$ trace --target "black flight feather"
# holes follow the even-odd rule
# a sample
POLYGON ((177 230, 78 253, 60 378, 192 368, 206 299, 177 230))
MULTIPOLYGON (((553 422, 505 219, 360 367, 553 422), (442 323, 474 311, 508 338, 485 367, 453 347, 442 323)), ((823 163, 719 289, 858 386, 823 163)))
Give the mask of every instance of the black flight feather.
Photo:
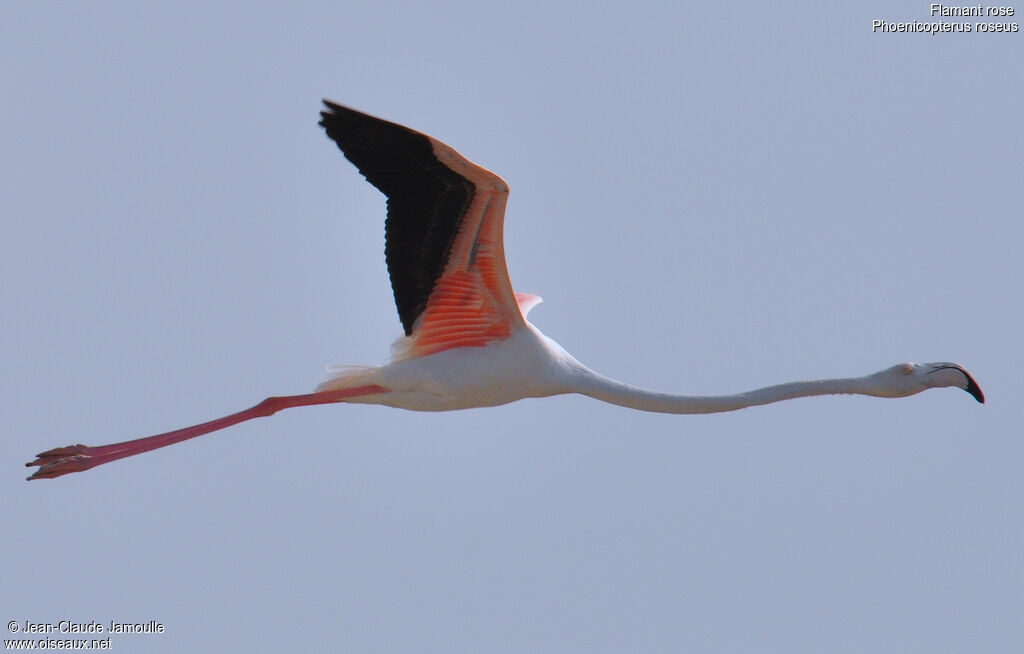
POLYGON ((414 323, 426 306, 436 281, 443 273, 462 218, 473 199, 475 188, 472 183, 437 160, 428 137, 406 127, 324 100, 327 109, 322 111, 320 125, 369 182, 387 196, 387 218, 385 224, 385 256, 400 320, 407 336, 412 334, 414 323))

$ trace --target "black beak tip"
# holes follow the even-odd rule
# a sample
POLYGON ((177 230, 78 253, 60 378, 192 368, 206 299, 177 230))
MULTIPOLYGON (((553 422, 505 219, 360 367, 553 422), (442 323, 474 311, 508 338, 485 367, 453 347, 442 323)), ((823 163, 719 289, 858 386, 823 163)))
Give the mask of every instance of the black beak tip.
POLYGON ((977 402, 984 404, 985 400, 984 394, 976 382, 970 374, 965 371, 962 372, 966 377, 968 382, 967 387, 963 389, 975 398, 977 402))

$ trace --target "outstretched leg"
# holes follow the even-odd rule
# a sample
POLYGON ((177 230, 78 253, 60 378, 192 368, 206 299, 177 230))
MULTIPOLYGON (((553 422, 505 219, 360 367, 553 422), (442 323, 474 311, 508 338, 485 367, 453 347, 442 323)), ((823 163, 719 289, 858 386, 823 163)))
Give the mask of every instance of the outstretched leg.
POLYGON ((27 480, 50 478, 86 470, 105 463, 160 448, 215 431, 255 418, 269 416, 283 409, 300 406, 340 402, 352 397, 390 392, 386 388, 374 385, 345 389, 333 390, 294 396, 271 397, 246 410, 204 423, 154 436, 103 446, 86 446, 81 444, 52 449, 37 455, 37 459, 25 465, 40 467, 27 480))

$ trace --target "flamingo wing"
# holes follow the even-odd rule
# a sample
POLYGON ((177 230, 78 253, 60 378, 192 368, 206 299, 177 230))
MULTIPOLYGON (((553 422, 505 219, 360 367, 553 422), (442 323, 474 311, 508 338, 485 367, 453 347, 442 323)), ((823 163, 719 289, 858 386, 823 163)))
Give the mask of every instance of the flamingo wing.
POLYGON ((525 321, 508 276, 503 247, 503 219, 509 188, 503 179, 468 160, 446 144, 424 134, 325 100, 320 125, 365 178, 387 196, 386 242, 385 255, 400 320, 407 338, 396 358, 422 356, 455 347, 481 346, 508 336, 525 321))

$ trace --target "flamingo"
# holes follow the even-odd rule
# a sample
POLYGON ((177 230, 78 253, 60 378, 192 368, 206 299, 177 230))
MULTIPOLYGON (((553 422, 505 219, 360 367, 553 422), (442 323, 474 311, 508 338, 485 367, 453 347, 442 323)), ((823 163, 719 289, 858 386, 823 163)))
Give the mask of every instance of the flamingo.
POLYGON ((26 465, 39 467, 28 479, 53 478, 159 448, 292 407, 341 402, 375 404, 417 411, 441 411, 501 405, 526 398, 575 393, 636 410, 680 414, 725 412, 794 398, 832 394, 855 394, 888 398, 907 397, 931 388, 958 387, 983 404, 985 396, 967 369, 956 363, 901 363, 865 376, 785 383, 733 395, 683 396, 645 390, 607 378, 585 366, 527 320, 528 313, 542 301, 537 295, 514 292, 507 272, 503 243, 503 223, 509 187, 501 177, 471 162, 441 140, 326 100, 319 124, 364 177, 387 197, 386 260, 403 334, 393 346, 390 362, 379 366, 338 366, 312 394, 270 397, 248 409, 211 421, 146 438, 95 447, 80 444, 48 450, 26 465))

